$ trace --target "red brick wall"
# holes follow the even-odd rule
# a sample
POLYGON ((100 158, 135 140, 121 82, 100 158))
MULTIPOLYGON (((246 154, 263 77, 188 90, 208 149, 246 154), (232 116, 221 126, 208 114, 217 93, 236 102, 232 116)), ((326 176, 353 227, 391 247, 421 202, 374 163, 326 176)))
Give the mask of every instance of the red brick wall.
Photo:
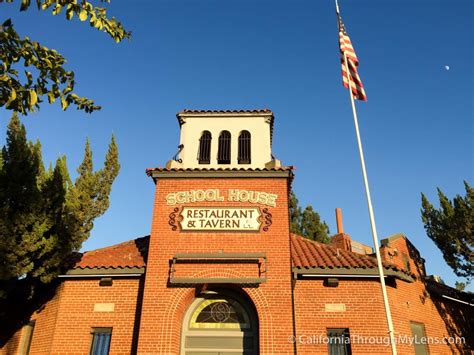
MULTIPOLYGON (((442 300, 429 294, 426 290, 424 283, 420 281, 409 283, 397 280, 397 288, 388 288, 388 295, 390 302, 395 331, 397 333, 411 335, 410 321, 424 324, 426 336, 435 338, 441 340, 446 337, 468 337, 468 333, 462 334, 461 327, 464 326, 467 320, 472 319, 472 309, 469 317, 469 310, 460 304, 442 300)), ((447 354, 458 353, 464 347, 461 345, 457 346, 446 344, 428 344, 428 348, 431 354, 447 354)), ((400 353, 413 353, 413 348, 406 344, 399 344, 400 353)))
MULTIPOLYGON (((50 354, 51 350, 51 347, 59 305, 59 301, 61 292, 61 286, 59 286, 54 297, 33 314, 30 319, 35 321, 35 327, 33 333, 33 339, 30 350, 30 354, 50 354)), ((23 340, 24 330, 26 328, 20 328, 10 339, 0 350, 0 355, 9 355, 18 354, 20 350, 20 346, 23 340)))
MULTIPOLYGON (((296 281, 295 291, 296 339, 299 354, 315 354, 327 352, 327 344, 313 344, 319 342, 319 335, 325 336, 328 328, 349 328, 351 336, 366 337, 374 337, 372 341, 382 341, 387 334, 387 326, 379 281, 375 279, 359 279, 355 280, 341 279, 338 287, 324 287, 323 280, 313 279, 305 279, 296 281), (332 303, 345 304, 346 312, 325 312, 325 303, 332 303)), ((410 321, 424 324, 427 337, 441 340, 446 337, 463 336, 467 337, 468 333, 462 334, 459 324, 469 319, 468 310, 459 305, 430 298, 423 283, 419 281, 413 283, 397 280, 396 287, 387 287, 396 337, 402 335, 412 336, 410 325, 410 321), (440 308, 444 313, 440 314, 440 308)), ((366 354, 371 353, 382 354, 390 354, 390 347, 374 344, 365 344, 353 342, 351 346, 354 354, 366 354)), ((447 354, 460 353, 463 346, 459 346, 444 344, 428 345, 429 354, 447 354)), ((414 349, 412 345, 406 343, 397 345, 398 354, 414 354, 414 349)))
POLYGON ((19 350, 20 344, 21 346, 22 330, 24 329, 20 329, 11 336, 6 344, 0 348, 0 354, 3 355, 10 355, 17 354, 19 350))
MULTIPOLYGON (((60 303, 52 343, 51 354, 69 353, 72 349, 76 354, 89 354, 91 343, 91 327, 113 327, 110 354, 131 354, 136 309, 138 298, 139 279, 129 279, 115 278, 111 287, 100 287, 98 279, 84 279, 66 280, 63 284, 60 297, 60 303), (94 312, 95 303, 114 303, 114 312, 94 312)), ((32 354, 41 353, 40 351, 36 352, 36 339, 33 335, 32 354)))
POLYGON ((63 288, 63 283, 57 289, 55 295, 45 306, 41 308, 31 317, 35 322, 35 328, 33 332, 33 336, 30 351, 31 354, 49 354, 51 351, 53 337, 56 327, 56 323, 59 307, 61 300, 61 292, 63 288))
POLYGON ((380 248, 382 257, 384 261, 391 263, 402 269, 410 271, 416 278, 425 277, 425 269, 424 262, 419 252, 404 236, 400 236, 389 241, 388 245, 383 246, 380 248))
MULTIPOLYGON (((134 341, 136 346, 137 334, 136 322, 136 310, 140 303, 139 288, 140 282, 138 278, 133 279, 115 278, 111 287, 99 287, 99 279, 66 279, 57 290, 55 297, 30 317, 36 321, 30 351, 30 355, 41 354, 89 354, 92 339, 91 332, 91 327, 112 327, 112 339, 110 349, 110 355, 118 354, 128 355, 132 353, 134 341), (114 312, 94 312, 95 303, 114 303, 114 312)), ((7 355, 17 354, 17 347, 20 341, 21 329, 5 346, 0 353, 7 355)))
MULTIPOLYGON (((349 328, 351 335, 370 336, 377 336, 382 338, 385 334, 386 324, 379 283, 371 280, 366 281, 341 279, 338 287, 323 287, 323 280, 315 279, 296 280, 295 291, 296 341, 298 348, 298 354, 322 354, 327 353, 328 348, 327 344, 311 344, 312 336, 316 337, 315 343, 319 342, 319 335, 325 336, 328 328, 349 328), (325 304, 344 304, 347 309, 343 312, 325 312, 325 304)), ((373 353, 380 354, 391 353, 389 348, 368 344, 352 344, 353 354, 366 354, 373 353)))
MULTIPOLYGON (((293 346, 286 340, 293 332, 289 235, 288 208, 288 180, 284 178, 241 178, 237 179, 211 178, 182 178, 180 179, 159 179, 157 183, 147 268, 139 343, 139 353, 178 353, 180 349, 182 319, 195 294, 195 287, 168 287, 169 261, 175 253, 192 252, 217 252, 221 251, 238 253, 253 252, 265 252, 268 260, 268 281, 255 288, 243 288, 258 310, 260 335, 260 349, 262 353, 288 353, 293 351, 293 346), (173 231, 168 223, 170 214, 175 206, 166 206, 165 196, 171 192, 213 188, 221 190, 221 195, 227 195, 227 189, 243 189, 278 194, 277 207, 260 206, 268 207, 273 217, 273 222, 267 232, 253 233, 197 233, 173 231)), ((187 277, 255 277, 254 271, 236 264, 222 264, 219 268, 196 265, 193 270, 179 266, 181 273, 187 272, 187 277)), ((203 202, 186 204, 186 206, 258 206, 253 203, 223 202, 203 202)))

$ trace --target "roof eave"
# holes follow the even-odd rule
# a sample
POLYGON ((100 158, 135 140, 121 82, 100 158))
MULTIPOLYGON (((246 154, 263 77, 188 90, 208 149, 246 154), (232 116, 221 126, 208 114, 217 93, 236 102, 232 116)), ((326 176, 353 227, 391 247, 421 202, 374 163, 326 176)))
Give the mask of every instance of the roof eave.
MULTIPOLYGON (((371 277, 378 277, 379 275, 377 269, 373 268, 323 268, 317 267, 307 268, 293 267, 293 273, 296 278, 298 274, 299 275, 309 275, 313 277, 319 276, 324 277, 371 277)), ((391 269, 384 269, 384 275, 393 277, 409 282, 414 282, 414 279, 410 276, 400 271, 391 269)))
POLYGON ((218 170, 180 170, 176 171, 154 170, 147 170, 147 175, 152 177, 153 179, 162 178, 238 178, 291 178, 293 174, 290 168, 287 170, 218 170))
POLYGON ((69 270, 65 273, 58 276, 60 278, 88 277, 92 277, 93 278, 110 276, 117 277, 139 277, 145 273, 145 267, 87 267, 82 268, 74 268, 69 270))

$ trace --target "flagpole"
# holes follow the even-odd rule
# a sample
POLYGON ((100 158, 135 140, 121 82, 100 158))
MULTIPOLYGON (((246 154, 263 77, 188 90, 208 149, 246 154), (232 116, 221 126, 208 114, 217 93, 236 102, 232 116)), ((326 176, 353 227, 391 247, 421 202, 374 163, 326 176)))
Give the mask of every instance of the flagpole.
MULTIPOLYGON (((346 53, 344 53, 344 59, 346 71, 348 86, 352 108, 354 124, 357 138, 359 154, 365 187, 366 195, 368 206, 371 228, 376 255, 378 270, 382 291, 384 305, 388 327, 392 353, 393 355, 397 355, 396 343, 395 342, 394 331, 389 302, 387 294, 383 270, 375 221, 367 175, 366 171, 364 155, 360 135, 356 109, 352 89, 349 68, 346 53)), ((337 13, 339 13, 339 9, 336 1, 336 5, 337 13)))

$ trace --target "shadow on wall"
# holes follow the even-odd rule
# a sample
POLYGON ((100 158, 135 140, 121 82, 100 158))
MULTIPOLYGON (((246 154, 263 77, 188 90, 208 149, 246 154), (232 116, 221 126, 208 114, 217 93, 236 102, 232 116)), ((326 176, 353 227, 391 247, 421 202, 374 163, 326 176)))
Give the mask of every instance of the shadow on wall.
POLYGON ((9 283, 2 281, 0 285, 3 289, 8 289, 8 297, 0 300, 0 349, 4 347, 7 354, 13 354, 17 352, 17 348, 20 339, 15 339, 15 333, 28 323, 36 310, 39 314, 43 310, 46 303, 53 298, 60 283, 58 280, 46 285, 39 282, 24 279, 9 283))
POLYGON ((444 322, 449 336, 457 340, 462 337, 465 341, 465 345, 462 341, 455 341, 449 345, 453 353, 472 354, 474 349, 474 340, 472 336, 474 333, 473 321, 474 317, 474 307, 469 305, 464 305, 458 302, 447 299, 443 296, 451 297, 464 302, 473 304, 473 297, 471 295, 451 289, 446 286, 430 280, 426 280, 425 286, 433 303, 444 322))
MULTIPOLYGON (((24 325, 28 324, 32 316, 35 312, 40 313, 44 310, 45 306, 55 295, 61 281, 57 278, 49 284, 45 284, 32 277, 25 277, 24 279, 16 280, 0 280, 0 288, 7 297, 0 297, 0 349, 5 347, 7 354, 16 353, 18 343, 15 333, 21 329, 24 325), (8 348, 15 346, 15 352, 9 352, 8 348)), ((74 253, 65 265, 63 271, 67 270, 77 263, 81 257, 81 253, 74 253)))
POLYGON ((429 297, 432 301, 445 324, 448 333, 446 336, 453 338, 453 342, 448 344, 452 353, 468 354, 472 354, 474 349, 474 340, 472 336, 474 333, 474 308, 472 305, 474 301, 473 295, 468 293, 457 290, 426 277, 424 262, 420 255, 413 246, 407 243, 410 257, 415 267, 414 272, 419 280, 424 284, 424 291, 420 298, 423 305, 429 297), (459 301, 450 300, 445 296, 458 300, 459 301), (462 337, 466 343, 461 342, 462 337))

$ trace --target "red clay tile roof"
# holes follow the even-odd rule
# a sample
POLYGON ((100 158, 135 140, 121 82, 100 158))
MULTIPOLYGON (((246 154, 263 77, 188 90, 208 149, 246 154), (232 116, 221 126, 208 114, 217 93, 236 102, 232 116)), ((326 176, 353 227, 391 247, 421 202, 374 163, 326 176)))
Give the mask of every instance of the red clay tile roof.
POLYGON ((153 168, 146 168, 146 173, 149 177, 153 171, 162 172, 184 172, 189 171, 187 172, 196 171, 214 172, 227 171, 246 171, 250 172, 259 171, 290 171, 294 170, 294 166, 283 166, 285 167, 265 168, 165 168, 161 167, 153 168))
MULTIPOLYGON (((310 269, 319 268, 323 269, 352 268, 373 269, 377 268, 376 258, 351 252, 336 248, 332 246, 312 241, 297 235, 291 233, 291 244, 292 266, 299 269, 310 269)), ((384 268, 396 271, 404 271, 399 269, 394 265, 384 263, 384 268)))
POLYGON ((146 264, 146 259, 148 251, 149 236, 144 237, 128 241, 122 243, 107 247, 90 251, 83 253, 80 260, 74 266, 75 269, 96 268, 123 268, 144 267, 146 264))
POLYGON ((237 114, 241 113, 248 114, 253 114, 268 113, 273 115, 272 111, 266 108, 264 109, 240 110, 197 110, 185 109, 180 112, 177 113, 177 116, 181 114, 205 114, 210 113, 229 114, 237 114))
MULTIPOLYGON (((295 234, 291 234, 291 244, 292 266, 301 270, 318 268, 325 269, 335 269, 339 268, 352 269, 362 268, 363 269, 375 269, 377 266, 375 258, 370 256, 362 255, 340 249, 338 250, 334 247, 309 240, 295 234)), ((122 268, 145 267, 147 258, 149 242, 149 236, 147 236, 111 246, 86 252, 82 256, 80 260, 75 264, 74 269, 99 268, 122 268)), ((404 272, 393 265, 384 263, 384 268, 404 272)))

